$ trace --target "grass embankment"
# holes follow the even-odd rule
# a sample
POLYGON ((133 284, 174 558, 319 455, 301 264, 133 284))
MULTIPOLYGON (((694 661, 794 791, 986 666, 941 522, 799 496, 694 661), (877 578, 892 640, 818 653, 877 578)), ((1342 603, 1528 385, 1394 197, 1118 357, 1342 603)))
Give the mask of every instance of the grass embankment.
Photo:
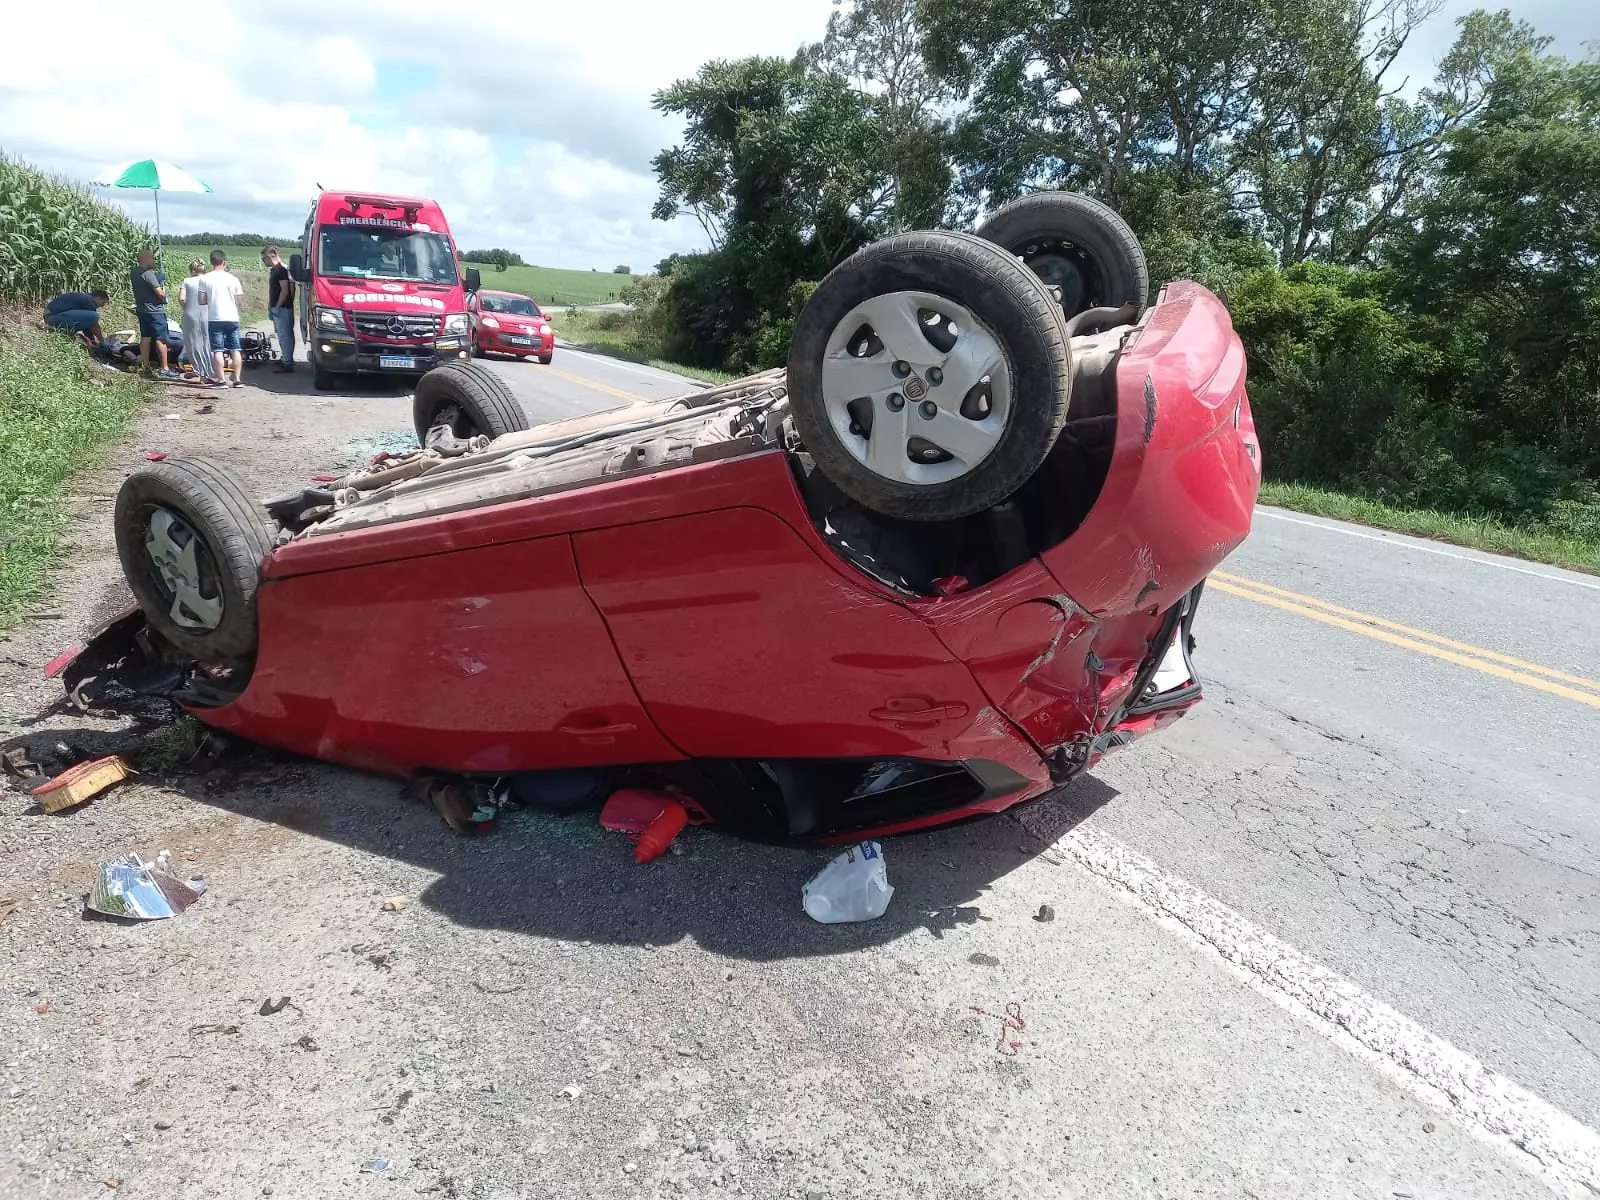
POLYGON ((154 388, 130 374, 104 370, 69 336, 37 328, 37 317, 13 312, 0 315, 0 631, 13 625, 43 594, 44 573, 58 554, 61 534, 69 519, 65 487, 74 474, 100 460, 106 446, 129 435, 136 412, 154 388))
POLYGON ((687 365, 663 358, 658 344, 640 332, 634 314, 624 310, 588 312, 565 309, 549 311, 551 323, 562 337, 587 349, 712 383, 727 382, 736 377, 728 373, 687 365))
POLYGON ((1600 575, 1600 531, 1593 536, 1536 523, 1516 524, 1490 517, 1445 513, 1430 510, 1397 508, 1366 498, 1295 484, 1265 483, 1261 489, 1260 502, 1308 513, 1419 536, 1600 575))
POLYGON ((463 265, 479 267, 484 290, 512 292, 530 297, 542 306, 553 305, 559 306, 604 304, 618 301, 622 290, 632 280, 632 276, 608 272, 586 271, 534 266, 509 267, 504 271, 497 270, 492 264, 468 263, 463 265))

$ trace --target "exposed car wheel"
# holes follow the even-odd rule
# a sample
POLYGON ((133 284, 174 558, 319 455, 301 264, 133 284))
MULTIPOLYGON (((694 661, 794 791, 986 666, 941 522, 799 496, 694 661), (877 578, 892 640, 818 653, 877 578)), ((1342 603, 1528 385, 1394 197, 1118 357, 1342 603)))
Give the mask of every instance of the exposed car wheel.
POLYGON ((1133 231, 1111 207, 1079 193, 1057 191, 1032 194, 1002 207, 978 228, 977 235, 1009 250, 1034 271, 1058 296, 1065 318, 1094 307, 1118 308, 1131 304, 1142 311, 1148 297, 1149 279, 1145 255, 1133 231))
POLYGON ((414 401, 414 423, 420 444, 426 444, 428 431, 436 425, 447 424, 455 437, 463 439, 483 435, 493 438, 530 428, 530 424, 520 405, 502 379, 484 366, 460 360, 434 368, 426 373, 417 384, 414 401))
POLYGON ((470 353, 472 358, 480 358, 485 357, 485 353, 475 335, 470 340, 470 353))
POLYGON ((171 459, 137 470, 122 485, 115 504, 115 539, 124 574, 151 627, 177 648, 204 661, 245 658, 253 654, 257 641, 256 597, 261 564, 274 545, 275 531, 264 510, 226 469, 205 459, 171 459))
POLYGON ((1024 483, 1049 453, 1065 421, 1070 390, 1068 347, 1057 302, 1039 278, 999 246, 963 233, 923 232, 898 235, 866 247, 829 273, 807 302, 796 324, 787 362, 791 410, 798 433, 821 471, 851 498, 883 515, 914 520, 945 520, 978 512, 1003 500, 1024 483))
POLYGON ((334 374, 317 365, 313 364, 313 387, 317 390, 330 390, 335 387, 336 383, 334 374))

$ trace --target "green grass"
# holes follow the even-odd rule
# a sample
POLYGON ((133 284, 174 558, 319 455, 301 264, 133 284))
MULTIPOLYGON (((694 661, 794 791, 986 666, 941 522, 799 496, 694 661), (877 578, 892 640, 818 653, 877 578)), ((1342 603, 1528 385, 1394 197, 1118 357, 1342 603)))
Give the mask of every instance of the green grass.
POLYGON ((639 334, 634 314, 620 311, 602 312, 584 312, 567 309, 550 311, 551 323, 564 338, 587 349, 712 383, 725 383, 737 377, 728 373, 688 365, 662 358, 659 346, 639 334))
POLYGON ((511 267, 502 272, 487 264, 466 264, 476 266, 481 272, 483 289, 519 293, 530 297, 542 306, 593 305, 618 301, 622 289, 634 277, 610 272, 594 272, 534 266, 511 267))
POLYGON ((1600 536, 1537 523, 1517 524, 1489 517, 1400 508, 1365 498, 1302 485, 1269 482, 1262 485, 1260 499, 1263 503, 1489 551, 1600 575, 1600 536))
POLYGON ((152 393, 152 386, 131 375, 105 370, 91 362, 85 351, 66 335, 38 328, 36 315, 0 314, 0 630, 12 625, 43 596, 45 572, 59 554, 60 537, 70 517, 65 490, 74 474, 98 462, 108 445, 129 435, 137 409, 152 393))

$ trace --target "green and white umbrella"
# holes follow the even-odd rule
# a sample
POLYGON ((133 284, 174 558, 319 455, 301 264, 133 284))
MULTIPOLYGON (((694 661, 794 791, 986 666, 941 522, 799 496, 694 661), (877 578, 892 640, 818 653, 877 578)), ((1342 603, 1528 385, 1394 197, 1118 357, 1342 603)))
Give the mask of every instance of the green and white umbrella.
POLYGON ((159 254, 161 245, 159 196, 160 190, 208 194, 213 191, 209 186, 180 168, 161 160, 144 159, 108 171, 90 182, 98 186, 151 190, 155 195, 155 207, 159 254))

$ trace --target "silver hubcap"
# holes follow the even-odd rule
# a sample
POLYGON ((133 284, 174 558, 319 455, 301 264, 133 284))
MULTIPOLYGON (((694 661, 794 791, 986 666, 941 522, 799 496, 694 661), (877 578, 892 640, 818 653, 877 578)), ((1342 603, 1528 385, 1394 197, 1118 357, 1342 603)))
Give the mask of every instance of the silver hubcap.
POLYGON ((823 399, 830 422, 846 448, 873 473, 896 482, 924 485, 943 483, 969 473, 992 453, 1006 428, 1012 404, 1010 371, 998 339, 966 308, 946 298, 913 290, 874 296, 854 308, 833 330, 826 349, 821 376, 823 399))
POLYGON ((197 552, 200 545, 199 536, 179 516, 168 509, 157 507, 152 512, 145 544, 148 555, 173 598, 169 616, 179 627, 200 631, 214 631, 220 624, 223 613, 222 597, 208 598, 202 594, 197 552))

